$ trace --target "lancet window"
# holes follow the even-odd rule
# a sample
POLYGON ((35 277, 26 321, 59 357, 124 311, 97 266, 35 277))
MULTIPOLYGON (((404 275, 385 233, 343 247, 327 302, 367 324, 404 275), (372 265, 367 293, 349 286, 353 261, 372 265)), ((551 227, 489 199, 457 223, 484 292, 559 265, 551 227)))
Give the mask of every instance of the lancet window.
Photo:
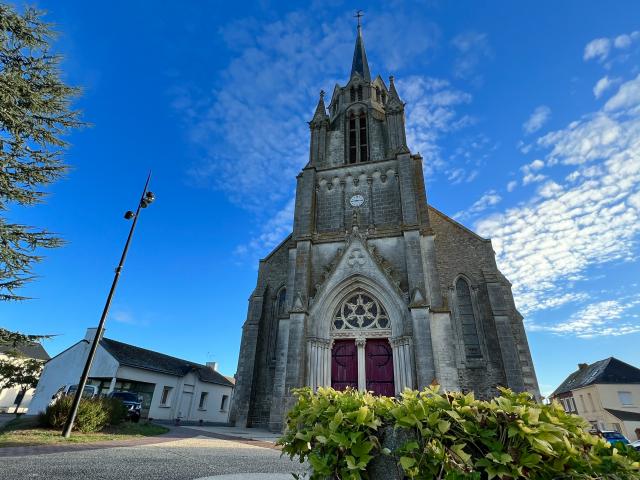
POLYGON ((349 164, 368 161, 369 156, 367 125, 367 116, 365 112, 361 112, 357 117, 353 112, 349 115, 348 126, 348 154, 349 164))
POLYGON ((455 287, 456 293, 456 302, 458 318, 460 323, 466 358, 478 358, 482 357, 479 339, 473 307, 470 289, 466 280, 459 278, 456 283, 455 287))
POLYGON ((281 316, 285 315, 286 311, 286 288, 282 287, 278 293, 276 303, 276 308, 277 316, 281 316))

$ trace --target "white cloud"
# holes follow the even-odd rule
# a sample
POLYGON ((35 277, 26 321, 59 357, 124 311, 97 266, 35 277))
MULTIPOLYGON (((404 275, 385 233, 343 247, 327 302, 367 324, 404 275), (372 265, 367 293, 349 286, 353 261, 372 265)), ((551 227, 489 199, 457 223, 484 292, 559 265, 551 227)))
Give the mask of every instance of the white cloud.
MULTIPOLYGON (((544 162, 548 165, 557 164, 576 167, 564 180, 544 183, 536 192, 535 196, 523 204, 479 220, 476 226, 479 235, 492 238, 499 266, 512 283, 517 303, 525 313, 543 308, 549 298, 565 298, 567 281, 573 278, 580 278, 589 267, 611 261, 629 261, 636 258, 638 235, 640 231, 640 114, 637 103, 625 102, 629 109, 612 112, 598 111, 571 123, 567 128, 549 133, 538 140, 538 144, 548 150, 544 162)), ((534 175, 530 164, 523 167, 525 174, 534 175)), ((624 83, 619 91, 629 88, 624 83)))
POLYGON ((521 167, 523 174, 522 184, 526 186, 527 185, 533 183, 540 182, 547 178, 543 173, 535 173, 543 168, 545 164, 541 159, 537 159, 532 162, 528 164, 521 167))
POLYGON ((295 197, 292 197, 281 210, 277 211, 274 215, 263 224, 259 232, 245 244, 238 245, 234 252, 236 255, 248 261, 255 262, 280 243, 292 232, 295 207, 295 197))
POLYGON ((486 192, 475 202, 470 206, 467 210, 458 212, 454 214, 454 218, 461 220, 477 214, 484 211, 490 207, 494 206, 501 202, 502 198, 495 190, 491 190, 486 192))
MULTIPOLYGON (((413 152, 420 152, 425 160, 425 175, 429 176, 439 170, 447 170, 447 162, 442 158, 439 142, 443 135, 459 130, 471 124, 474 120, 458 113, 456 109, 472 101, 471 95, 454 87, 446 80, 420 76, 411 76, 397 81, 397 87, 403 101, 407 102, 406 113, 406 123, 407 143, 413 152)), ((467 178, 468 172, 461 171, 456 174, 451 170, 446 173, 450 176, 467 178)))
POLYGON ((541 105, 536 108, 533 112, 529 118, 523 125, 523 129, 525 133, 530 134, 535 132, 541 128, 549 119, 551 115, 551 109, 545 105, 541 105))
POLYGON ((507 188, 506 186, 508 192, 510 192, 514 191, 518 184, 518 182, 514 180, 509 182, 508 181, 507 188))
POLYGON ((489 45, 488 39, 486 34, 473 31, 469 31, 458 35, 454 37, 451 43, 459 53, 454 63, 454 76, 461 78, 467 78, 474 74, 475 70, 482 60, 492 56, 492 50, 489 45))
POLYGON ((611 111, 633 107, 640 105, 640 73, 635 79, 622 84, 617 93, 607 101, 604 107, 605 111, 611 111))
POLYGON ((601 301, 590 304, 573 314, 567 321, 551 325, 545 325, 535 324, 532 329, 534 330, 549 331, 561 335, 573 335, 583 338, 590 338, 602 336, 617 336, 640 332, 640 321, 625 319, 625 314, 630 317, 627 312, 640 304, 639 296, 631 298, 601 301))
POLYGON ((611 79, 607 76, 604 76, 597 82, 593 89, 594 97, 599 98, 607 90, 617 83, 618 83, 619 79, 611 79))
POLYGON ((610 51, 612 44, 611 40, 607 38, 600 38, 590 41, 585 47, 584 53, 583 57, 585 61, 595 58, 601 61, 606 59, 610 51))
MULTIPOLYGON (((603 64, 607 68, 611 67, 612 62, 605 62, 610 55, 613 48, 620 50, 627 50, 632 44, 640 39, 640 31, 635 31, 629 34, 622 34, 615 37, 609 38, 604 37, 595 39, 589 42, 585 47, 583 57, 585 61, 596 59, 603 64)), ((617 61, 623 61, 627 59, 627 54, 618 53, 617 61)), ((612 61, 616 61, 616 57, 612 55, 612 61)))

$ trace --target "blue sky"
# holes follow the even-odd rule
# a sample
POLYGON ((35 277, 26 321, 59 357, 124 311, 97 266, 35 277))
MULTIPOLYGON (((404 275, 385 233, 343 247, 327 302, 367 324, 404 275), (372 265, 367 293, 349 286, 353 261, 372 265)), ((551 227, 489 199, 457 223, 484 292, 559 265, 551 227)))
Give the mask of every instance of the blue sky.
MULTIPOLYGON (((59 334, 44 345, 54 355, 81 338, 86 328, 97 323, 129 225, 121 215, 134 207, 148 170, 153 169, 152 188, 158 199, 142 216, 106 328, 109 337, 200 362, 217 360, 227 375, 235 371, 247 300, 256 283, 257 261, 286 236, 291 226, 295 178, 308 156, 308 127, 319 93, 347 80, 355 35, 354 10, 362 5, 338 1, 289 4, 265 0, 257 2, 79 2, 37 2, 61 33, 55 49, 63 55, 66 80, 85 89, 77 104, 93 127, 72 134, 68 161, 74 167, 68 177, 52 186, 46 205, 9 211, 11 219, 56 230, 69 242, 66 247, 49 253, 35 271, 41 277, 22 291, 34 300, 1 306, 0 324, 27 332, 59 334)), ((524 315, 541 390, 547 394, 580 363, 612 356, 640 365, 640 270, 638 261, 640 214, 640 3, 632 1, 496 2, 367 2, 363 31, 372 74, 393 75, 406 106, 410 148, 423 154, 429 203, 494 241, 500 268, 512 282, 517 304, 524 315)))

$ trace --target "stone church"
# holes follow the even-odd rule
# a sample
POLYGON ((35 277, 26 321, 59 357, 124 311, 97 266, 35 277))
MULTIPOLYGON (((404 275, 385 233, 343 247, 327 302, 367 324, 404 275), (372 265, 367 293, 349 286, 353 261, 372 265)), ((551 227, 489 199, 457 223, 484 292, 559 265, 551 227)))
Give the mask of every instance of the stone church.
POLYGON ((404 105, 390 76, 388 86, 380 76, 371 78, 360 25, 358 28, 350 77, 345 86, 335 85, 327 110, 322 92, 310 126, 310 161, 298 174, 293 232, 260 262, 257 285, 251 296, 242 336, 231 421, 240 426, 258 426, 281 430, 287 410, 294 402, 290 389, 303 386, 351 387, 393 397, 408 388, 417 390, 436 382, 446 390, 474 391, 478 397, 494 396, 499 385, 540 395, 521 314, 516 310, 509 282, 497 268, 491 243, 427 204, 421 155, 411 153, 406 143, 404 105))

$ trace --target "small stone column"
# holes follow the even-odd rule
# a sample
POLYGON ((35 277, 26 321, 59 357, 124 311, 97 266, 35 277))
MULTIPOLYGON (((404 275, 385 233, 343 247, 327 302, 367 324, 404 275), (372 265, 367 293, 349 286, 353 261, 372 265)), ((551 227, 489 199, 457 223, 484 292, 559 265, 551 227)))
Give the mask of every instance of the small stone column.
POLYGON ((360 338, 356 340, 357 352, 358 374, 358 391, 366 391, 366 380, 365 361, 366 363, 365 351, 366 339, 360 338))
POLYGON ((395 392, 398 396, 405 388, 414 389, 413 370, 413 364, 412 360, 413 356, 411 336, 403 336, 390 339, 393 353, 394 373, 395 392))
POLYGON ((117 378, 113 376, 110 382, 109 388, 107 393, 111 393, 115 390, 115 386, 117 381, 117 378))

